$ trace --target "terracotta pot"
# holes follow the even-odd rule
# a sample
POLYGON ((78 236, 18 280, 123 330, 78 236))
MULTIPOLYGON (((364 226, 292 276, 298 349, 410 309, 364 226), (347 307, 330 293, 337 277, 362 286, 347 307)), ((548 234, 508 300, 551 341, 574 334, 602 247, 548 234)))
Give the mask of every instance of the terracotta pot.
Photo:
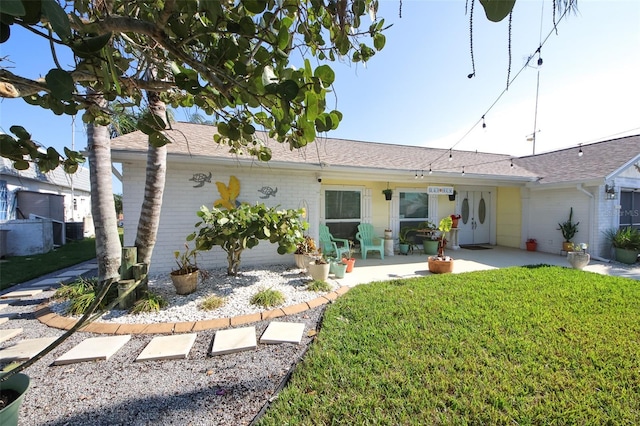
POLYGON ((347 264, 346 272, 348 273, 352 272, 355 265, 355 258, 351 258, 347 259, 348 258, 343 258, 341 262, 347 264))
POLYGON ((526 250, 529 251, 536 251, 537 249, 537 243, 535 242, 526 242, 526 250))
POLYGON ((198 276, 198 270, 190 273, 184 274, 178 274, 173 272, 170 274, 173 284, 176 289, 176 293, 180 295, 186 295, 195 292, 197 288, 198 276))
POLYGON ((429 271, 434 274, 450 273, 453 272, 453 268, 454 264, 453 259, 449 258, 449 260, 440 260, 433 256, 429 256, 428 259, 428 263, 429 271))
POLYGON ((458 223, 459 219, 453 219, 452 217, 452 228, 456 228, 458 227, 458 223))

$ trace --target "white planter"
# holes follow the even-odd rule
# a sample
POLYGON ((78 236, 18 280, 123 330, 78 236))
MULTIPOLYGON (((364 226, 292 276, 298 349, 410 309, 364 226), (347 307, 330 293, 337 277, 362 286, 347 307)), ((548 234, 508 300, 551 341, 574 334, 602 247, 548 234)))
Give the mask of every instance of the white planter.
POLYGON ((590 256, 588 253, 580 252, 567 252, 567 259, 570 264, 572 268, 582 270, 586 266, 587 266, 590 260, 590 256))
POLYGON ((327 281, 329 274, 330 266, 328 263, 324 264, 315 264, 315 262, 311 262, 308 266, 308 272, 314 281, 327 281))

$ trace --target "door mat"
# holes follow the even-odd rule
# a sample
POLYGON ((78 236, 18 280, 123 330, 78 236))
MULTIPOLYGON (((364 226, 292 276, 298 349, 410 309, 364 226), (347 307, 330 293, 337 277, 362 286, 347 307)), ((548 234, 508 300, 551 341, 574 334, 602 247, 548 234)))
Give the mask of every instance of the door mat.
POLYGON ((473 245, 469 244, 471 245, 460 245, 460 247, 464 249, 475 250, 484 250, 491 249, 491 247, 487 247, 479 245, 473 245))

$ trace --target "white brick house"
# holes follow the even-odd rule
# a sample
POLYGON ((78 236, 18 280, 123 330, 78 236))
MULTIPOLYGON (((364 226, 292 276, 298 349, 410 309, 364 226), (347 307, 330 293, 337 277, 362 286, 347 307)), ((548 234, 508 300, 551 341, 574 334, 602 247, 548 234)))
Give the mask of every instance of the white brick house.
MULTIPOLYGON (((319 224, 327 224, 336 236, 353 238, 355 226, 362 221, 372 223, 381 236, 386 228, 392 229, 396 242, 399 230, 427 219, 437 222, 443 217, 453 213, 463 213, 458 232, 460 244, 490 244, 522 248, 527 238, 537 238, 541 252, 561 253, 562 236, 556 225, 566 220, 571 206, 574 210, 574 220, 581 222, 575 241, 591 243, 591 253, 608 258, 608 249, 599 231, 621 225, 617 205, 628 198, 635 202, 635 188, 640 188, 640 173, 633 165, 640 160, 640 135, 582 146, 584 155, 578 157, 578 148, 519 158, 504 155, 322 138, 300 150, 293 150, 263 136, 264 143, 272 149, 273 158, 266 164, 248 157, 230 154, 227 147, 213 143, 214 126, 174 122, 167 135, 174 142, 168 146, 167 177, 160 225, 152 263, 153 272, 167 272, 174 266, 173 251, 182 249, 186 235, 192 232, 197 221, 196 211, 203 205, 210 206, 219 196, 215 181, 227 184, 232 174, 239 179, 241 186, 239 201, 291 208, 305 207, 308 213, 309 233, 317 238, 319 224), (615 186, 616 200, 606 200, 605 186, 615 186), (393 189, 392 201, 386 201, 381 192, 385 188, 393 189), (456 191, 455 198, 445 194, 452 190, 456 191)), ((139 131, 112 140, 113 162, 122 164, 125 245, 133 244, 143 195, 147 144, 147 137, 139 131)), ((243 265, 293 262, 292 257, 277 255, 275 245, 262 241, 257 247, 243 252, 243 265)), ((225 254, 218 249, 201 256, 200 263, 205 267, 226 265, 225 254)), ((640 209, 640 199, 631 207, 640 209)))

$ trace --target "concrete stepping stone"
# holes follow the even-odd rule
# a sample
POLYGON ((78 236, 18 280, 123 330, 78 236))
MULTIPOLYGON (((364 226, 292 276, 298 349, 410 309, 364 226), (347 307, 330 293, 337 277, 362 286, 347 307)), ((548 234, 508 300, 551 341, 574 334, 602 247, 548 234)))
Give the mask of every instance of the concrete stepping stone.
POLYGON ((4 314, 0 314, 0 324, 3 324, 14 318, 18 316, 18 314, 16 313, 8 313, 4 314))
POLYGON ((0 299, 22 298, 31 297, 43 292, 42 291, 41 289, 34 289, 32 290, 20 290, 14 291, 1 295, 0 294, 0 299))
POLYGON ((47 337, 45 338, 27 339, 21 341, 14 345, 0 351, 0 361, 25 361, 30 359, 52 343, 58 338, 56 337, 47 337))
POLYGON ((130 339, 132 335, 120 335, 114 336, 88 338, 81 342, 73 348, 55 360, 52 365, 63 365, 88 361, 107 360, 125 345, 130 339))
POLYGON ((274 321, 270 323, 260 339, 260 343, 270 344, 289 343, 293 343, 300 344, 305 327, 305 323, 300 323, 280 322, 274 321))
POLYGON ((138 356, 135 361, 173 360, 174 359, 186 359, 197 337, 197 333, 191 333, 187 334, 183 334, 167 336, 154 337, 138 356))
POLYGON ((255 326, 241 328, 222 330, 216 332, 210 354, 213 356, 218 355, 229 354, 247 350, 253 350, 257 347, 255 326))
POLYGON ((0 311, 1 311, 11 305, 8 304, 10 303, 0 303, 0 311))
POLYGON ((22 333, 23 329, 24 328, 19 328, 15 329, 4 329, 0 330, 0 343, 8 340, 22 333))
POLYGON ((65 278, 74 278, 90 271, 90 269, 81 269, 77 270, 72 270, 57 274, 58 277, 65 278))
POLYGON ((59 285, 61 280, 58 278, 48 278, 29 284, 20 286, 26 289, 31 289, 41 287, 48 287, 55 286, 59 285))

